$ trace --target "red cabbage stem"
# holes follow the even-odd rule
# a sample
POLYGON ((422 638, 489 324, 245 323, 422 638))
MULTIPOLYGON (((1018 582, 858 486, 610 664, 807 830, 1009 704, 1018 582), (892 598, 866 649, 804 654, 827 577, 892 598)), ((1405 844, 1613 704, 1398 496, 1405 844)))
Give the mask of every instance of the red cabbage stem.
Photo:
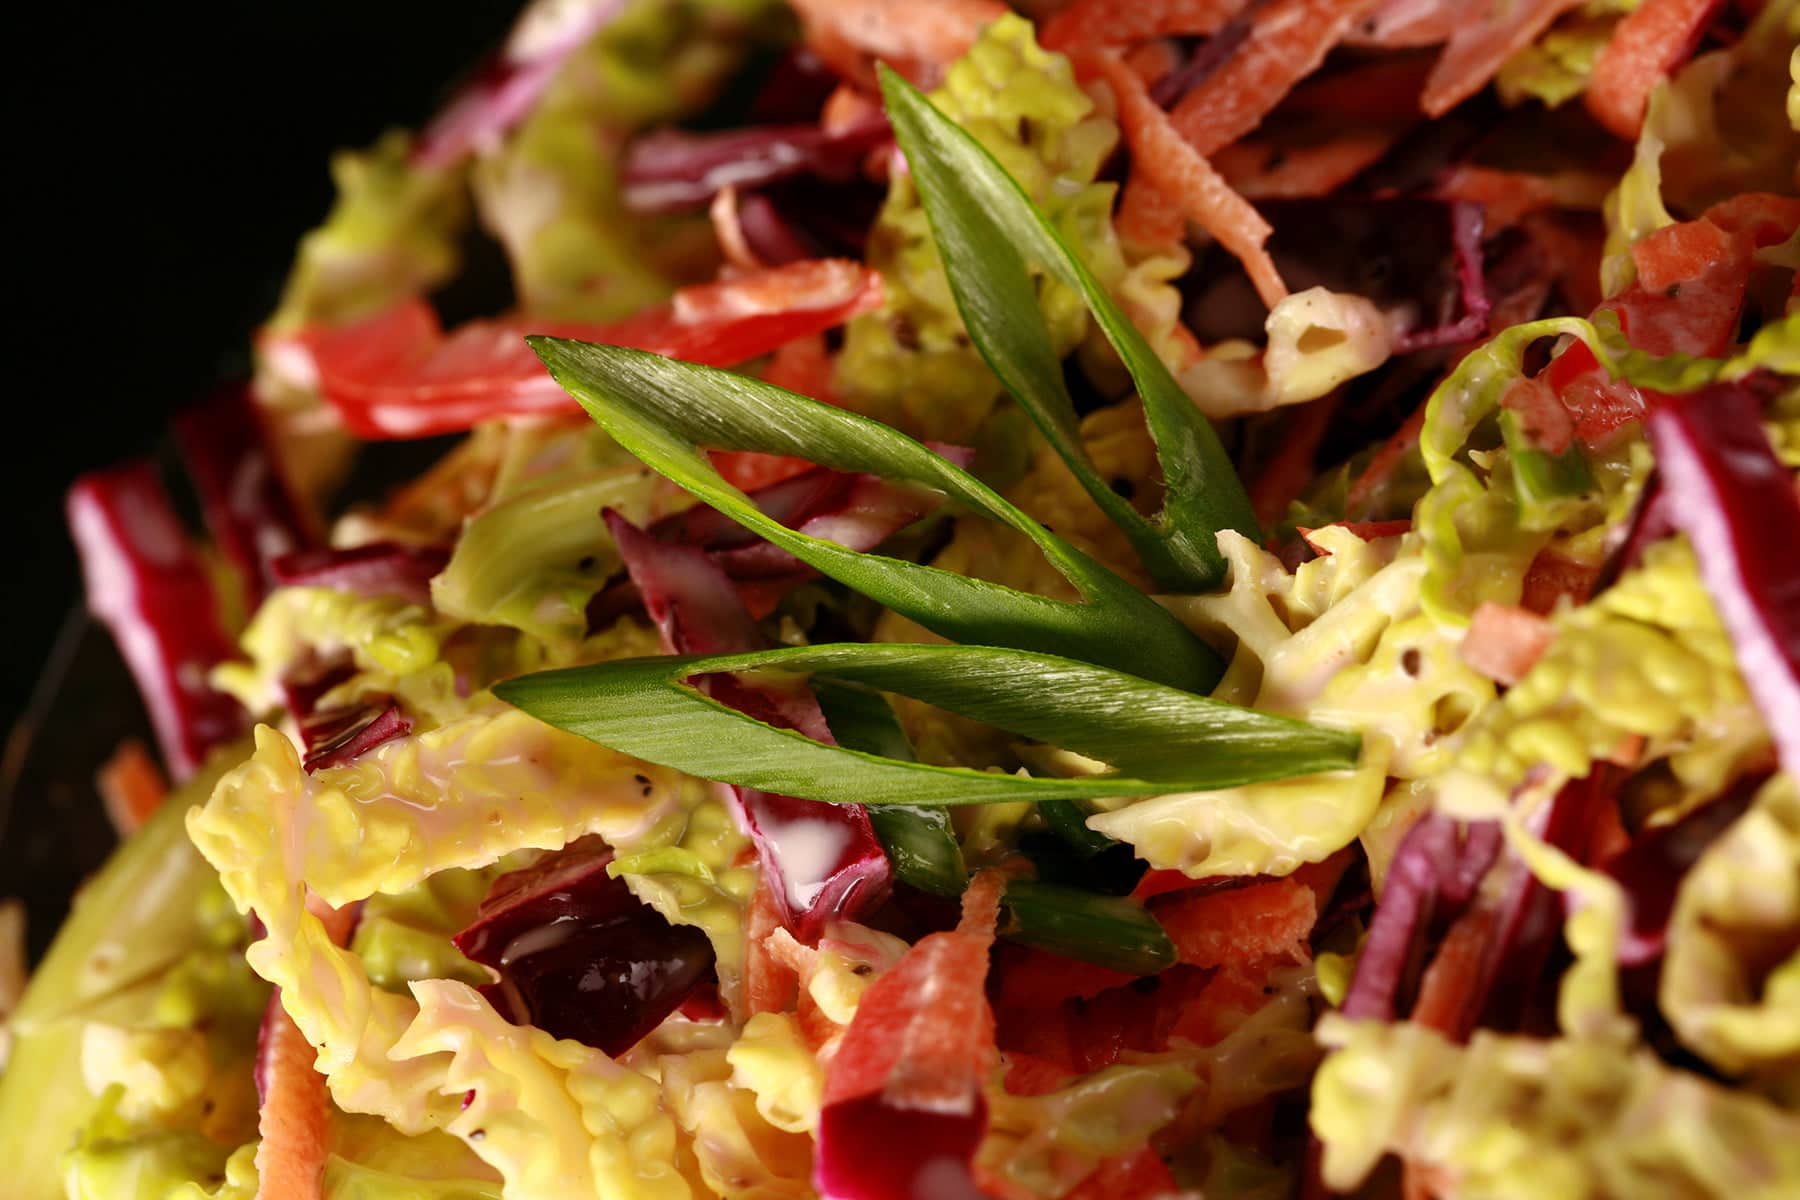
POLYGON ((66 496, 66 515, 81 560, 89 611, 108 626, 136 682, 153 724, 166 768, 178 780, 193 774, 211 749, 239 737, 247 727, 247 716, 234 699, 212 688, 207 677, 212 667, 234 656, 235 647, 223 627, 211 577, 190 543, 152 464, 140 462, 81 476, 66 496))
POLYGON ((1772 735, 1783 768, 1800 776, 1800 503, 1792 473, 1778 460, 1761 425, 1759 395, 1743 383, 1726 383, 1681 396, 1653 396, 1647 422, 1671 522, 1687 535, 1698 559, 1700 572, 1733 644, 1738 667, 1772 735))
MULTIPOLYGON (((784 922, 802 941, 814 942, 830 919, 856 917, 880 903, 890 888, 890 865, 865 810, 732 786, 741 819, 750 834, 784 922)), ((678 654, 718 654, 761 649, 765 642, 725 571, 700 548, 660 542, 609 508, 604 515, 628 571, 662 637, 666 651, 678 654)), ((747 685, 733 675, 702 676, 698 686, 711 697, 754 718, 835 745, 815 699, 805 686, 783 691, 747 685)))
POLYGON ((173 428, 186 470, 200 499, 207 529, 244 579, 247 605, 253 609, 278 581, 273 562, 280 557, 313 546, 319 541, 313 522, 289 491, 248 384, 226 387, 200 405, 178 415, 173 428))

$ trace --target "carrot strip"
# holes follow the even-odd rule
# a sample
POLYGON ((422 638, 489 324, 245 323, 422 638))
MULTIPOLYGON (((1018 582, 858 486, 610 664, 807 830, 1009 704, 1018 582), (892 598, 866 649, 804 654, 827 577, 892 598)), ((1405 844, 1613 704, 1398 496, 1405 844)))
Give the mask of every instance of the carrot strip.
POLYGON ((1441 44, 1451 37, 1469 6, 1464 0, 1387 0, 1358 24, 1345 38, 1346 45, 1392 49, 1415 48, 1441 44))
POLYGON ((1524 608, 1485 602, 1476 609, 1460 647, 1460 655, 1467 664, 1490 679, 1510 686, 1518 683, 1547 650, 1554 636, 1551 626, 1543 616, 1524 608))
POLYGON ((1336 393, 1294 407, 1275 454, 1257 475, 1249 490, 1251 503, 1259 521, 1266 525, 1275 523, 1286 510, 1289 503, 1300 495, 1315 472, 1314 461, 1339 402, 1336 393))
MULTIPOLYGON (((256 1074, 261 1097, 258 1122, 260 1141, 254 1158, 258 1176, 256 1200, 319 1200, 323 1195, 323 1181, 330 1140, 329 1107, 324 1077, 315 1069, 316 1051, 284 1009, 279 988, 270 997, 258 1039, 256 1074)), ((309 893, 306 907, 322 920, 332 941, 340 946, 346 944, 355 920, 355 905, 334 910, 309 893)))
POLYGON ((1447 172, 1437 185, 1436 194, 1446 199, 1472 201, 1483 205, 1485 227, 1497 229, 1517 223, 1524 215, 1556 206, 1557 195, 1552 181, 1547 177, 1520 172, 1463 164, 1447 172))
POLYGON ((1246 139, 1220 149, 1213 157, 1213 164, 1231 187, 1247 199, 1308 198, 1326 195, 1344 184, 1381 157, 1397 139, 1398 131, 1368 129, 1350 132, 1318 144, 1286 147, 1246 139))
POLYGON ((874 88, 873 61, 883 60, 917 83, 933 83, 946 65, 965 54, 984 28, 1010 10, 998 0, 936 0, 932 3, 919 3, 915 0, 793 0, 792 6, 800 17, 807 45, 842 76, 874 88))
POLYGON ((1246 7, 1247 0, 1077 0, 1043 25, 1039 40, 1045 48, 1070 53, 1130 45, 1152 37, 1174 35, 1213 35, 1246 7))
POLYGON ((1272 229, 1250 204, 1230 188, 1203 155, 1181 138, 1167 113, 1154 103, 1142 81, 1118 58, 1106 53, 1086 57, 1083 62, 1108 82, 1118 100, 1121 123, 1133 150, 1133 168, 1241 261, 1263 301, 1271 308, 1289 293, 1264 245, 1272 229))
POLYGON ((785 934, 778 904, 765 882, 759 879, 746 911, 744 989, 744 1006, 748 1015, 786 1010, 794 1004, 800 967, 783 955, 784 947, 778 943, 776 934, 785 934))
POLYGON ((1309 957, 1307 939, 1317 918, 1317 903, 1312 889, 1290 876, 1240 887, 1165 896, 1151 902, 1150 909, 1175 943, 1180 961, 1199 967, 1218 967, 1277 954, 1296 961, 1309 957))
POLYGON ((1509 58, 1539 37, 1561 15, 1584 0, 1488 0, 1477 13, 1464 13, 1430 74, 1421 98, 1421 107, 1429 116, 1438 117, 1485 86, 1509 58))
POLYGON ((1277 0, 1256 14, 1251 32, 1237 52, 1216 72, 1197 86, 1169 114, 1177 131, 1202 156, 1210 155, 1254 129, 1301 80, 1313 72, 1353 25, 1373 8, 1377 0, 1277 0))
POLYGON ((1168 40, 1159 38, 1142 43, 1124 54, 1125 63, 1148 85, 1152 85, 1176 69, 1180 62, 1180 56, 1174 45, 1168 40))
POLYGON ((1367 119, 1417 120, 1419 96, 1431 68, 1431 57, 1417 53, 1386 56, 1310 79, 1298 85, 1283 105, 1283 112, 1300 112, 1337 118, 1348 114, 1367 119))
POLYGON ((161 805, 169 788, 159 767, 140 740, 130 737, 122 742, 96 773, 96 785, 109 820, 122 838, 136 831, 161 805))
POLYGON ((1721 6, 1722 0, 1645 0, 1621 21, 1595 61, 1585 96, 1585 105, 1601 124, 1621 138, 1635 141, 1642 125, 1650 91, 1689 53, 1705 26, 1721 6))

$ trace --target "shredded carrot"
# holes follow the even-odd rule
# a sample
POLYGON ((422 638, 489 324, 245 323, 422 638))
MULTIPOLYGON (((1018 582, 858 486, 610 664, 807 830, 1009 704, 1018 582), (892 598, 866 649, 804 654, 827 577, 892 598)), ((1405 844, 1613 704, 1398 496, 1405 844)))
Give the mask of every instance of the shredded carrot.
POLYGON ((1271 955, 1285 956, 1296 961, 1309 957, 1307 939, 1317 918, 1317 904, 1312 889, 1289 876, 1259 883, 1213 891, 1169 895, 1152 902, 1150 909, 1174 942, 1181 962, 1202 967, 1217 967, 1271 955))
POLYGON ((95 782, 109 820, 122 838, 136 831, 161 806, 169 786, 159 766, 139 739, 129 738, 122 741, 97 772, 95 782))
POLYGON ((1272 307, 1287 295, 1286 287, 1264 245, 1272 229, 1248 202, 1230 188, 1203 156, 1182 140, 1167 114, 1150 97, 1144 83, 1113 54, 1096 54, 1083 59, 1093 71, 1106 79, 1118 100, 1120 119, 1133 153, 1133 169, 1175 202, 1185 214, 1209 232, 1243 264, 1264 303, 1272 307))
POLYGON ((1257 474, 1249 489, 1251 503, 1258 520, 1267 525, 1278 521, 1291 501, 1298 497, 1315 473, 1314 460, 1341 398, 1336 392, 1292 408, 1274 456, 1257 474))
POLYGON ((1553 610, 1561 597, 1567 596, 1577 603, 1585 603, 1591 593, 1599 570, 1597 566, 1579 562, 1545 550, 1535 556, 1526 573, 1522 586, 1521 607, 1532 613, 1547 614, 1553 610))
POLYGON ((880 109, 880 104, 868 93, 850 83, 840 83, 828 97, 821 111, 820 124, 824 133, 833 134, 858 124, 880 109))
POLYGON ((1604 225, 1586 214, 1567 214, 1536 212, 1523 218, 1519 224, 1555 269, 1557 284, 1571 311, 1579 313, 1592 312, 1604 300, 1600 288, 1600 268, 1604 244, 1604 225))
POLYGON ((1485 226, 1491 230, 1514 225, 1526 214, 1555 206, 1557 199, 1556 190, 1548 177, 1522 172, 1465 164, 1451 169, 1438 182, 1435 193, 1446 199, 1472 201, 1483 205, 1485 226))
POLYGON ((1367 14, 1379 0, 1277 0, 1255 13, 1252 33, 1220 69, 1189 92, 1169 114, 1176 129, 1200 155, 1209 156, 1254 129, 1299 82, 1314 71, 1355 22, 1367 14))
POLYGON ((1185 233, 1186 218, 1175 198, 1151 182, 1148 173, 1134 173, 1128 179, 1124 188, 1116 223, 1122 238, 1148 246, 1164 246, 1180 243, 1185 233))
POLYGON ((986 26, 1009 11, 1000 0, 936 0, 932 3, 919 3, 915 0, 791 0, 801 20, 807 45, 843 77, 874 87, 873 61, 884 61, 918 84, 933 84, 945 66, 964 54, 986 26))
MULTIPOLYGON (((316 1051, 282 1006, 280 988, 271 993, 258 1039, 257 1068, 260 1099, 258 1126, 260 1138, 255 1157, 258 1178, 256 1200, 318 1200, 323 1194, 323 1180, 329 1148, 329 1114, 325 1080, 315 1069, 316 1051)), ((308 892, 307 909, 321 919, 332 942, 345 945, 355 922, 356 906, 333 909, 308 892)))
POLYGON ((955 930, 926 935, 867 989, 827 1071, 824 1101, 829 1106, 878 1092, 894 1107, 953 1112, 966 1106, 998 1060, 994 1020, 984 988, 1007 873, 992 869, 977 875, 963 895, 962 919, 955 930))
POLYGON ((1180 55, 1175 46, 1167 39, 1157 38, 1142 43, 1125 53, 1123 61, 1148 85, 1152 85, 1173 71, 1180 64, 1180 55))
MULTIPOLYGON (((772 893, 759 879, 747 909, 745 935, 746 945, 743 1004, 747 1015, 771 1011, 782 1011, 792 1006, 802 966, 794 962, 783 941, 792 942, 781 922, 780 909, 772 893)), ((729 1006, 732 998, 726 997, 729 1006)))
POLYGON ((1466 1033, 1465 1025, 1473 1015, 1468 1012, 1476 987, 1480 984, 1482 968, 1496 918, 1493 908, 1478 904, 1462 915, 1451 927, 1423 975, 1410 1020, 1458 1039, 1466 1033))
POLYGON ((1554 634, 1549 622, 1542 616, 1521 607, 1485 602, 1475 610, 1460 647, 1460 656, 1474 670, 1497 682, 1510 686, 1517 684, 1542 656, 1552 642, 1554 634))
POLYGON ((1338 118, 1351 114, 1363 120, 1416 121, 1420 94, 1431 67, 1431 57, 1416 53, 1382 56, 1307 79, 1296 87, 1283 105, 1283 111, 1338 118))
POLYGON ((1427 47, 1443 43, 1451 36, 1469 6, 1464 0, 1387 0, 1368 16, 1359 22, 1345 38, 1346 45, 1395 49, 1427 47))
POLYGON ((1534 41, 1563 13, 1581 4, 1584 0, 1488 0, 1477 5, 1476 11, 1461 14, 1445 48, 1433 68, 1421 98, 1421 107, 1429 116, 1438 117, 1485 86, 1508 59, 1534 41))
POLYGON ((1263 1007, 1269 998, 1268 984, 1272 970, 1291 962, 1286 955, 1271 955, 1258 959, 1234 961, 1221 967, 1183 1004, 1166 1036, 1168 1040, 1185 1040, 1201 1047, 1216 1044, 1263 1007))
POLYGON ((1417 447, 1425 418, 1426 404, 1421 403, 1397 431, 1384 442, 1363 471, 1350 485, 1346 499, 1346 509, 1352 513, 1360 511, 1387 482, 1417 447))
POLYGON ((1104 47, 1129 46, 1148 38, 1176 35, 1209 35, 1216 32, 1246 7, 1248 0, 1077 0, 1043 24, 1039 40, 1044 47, 1066 53, 1085 52, 1104 47))
POLYGON ((1645 0, 1622 19, 1595 61, 1584 98, 1587 108, 1603 126, 1621 138, 1634 141, 1639 134, 1651 90, 1688 54, 1704 28, 1721 5, 1722 0, 1645 0))
POLYGON ((995 1003, 1004 1008, 1043 1007, 1072 997, 1089 998, 1110 988, 1130 985, 1137 977, 1044 951, 1008 943, 995 948, 992 966, 994 986, 990 991, 995 1003))
MULTIPOLYGON (((683 324, 699 324, 800 310, 807 311, 831 308, 851 302, 873 288, 880 289, 880 276, 859 263, 848 259, 828 258, 802 260, 677 290, 671 305, 673 318, 683 324)), ((869 307, 879 307, 878 295, 869 307)))
POLYGON ((1397 131, 1371 128, 1353 131, 1313 145, 1287 146, 1245 139, 1220 149, 1213 157, 1213 165, 1234 189, 1249 200, 1321 197, 1339 188, 1377 160, 1396 142, 1397 131))

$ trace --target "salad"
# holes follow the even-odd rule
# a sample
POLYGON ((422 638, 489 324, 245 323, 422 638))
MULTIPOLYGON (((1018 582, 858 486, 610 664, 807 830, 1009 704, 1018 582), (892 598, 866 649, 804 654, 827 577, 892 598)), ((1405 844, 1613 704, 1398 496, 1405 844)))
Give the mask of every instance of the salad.
POLYGON ((174 434, 207 532, 190 531, 155 466, 131 462, 78 479, 67 501, 89 595, 137 682, 157 735, 95 766, 121 844, 28 973, 17 907, 0 907, 0 1151, 7 1197, 164 1200, 962 1200, 1794 1197, 1800 1173, 1800 4, 1761 0, 540 0, 432 122, 333 160, 338 201, 299 250, 248 379, 181 417, 174 434), (431 464, 403 479, 380 465, 405 443, 431 464))

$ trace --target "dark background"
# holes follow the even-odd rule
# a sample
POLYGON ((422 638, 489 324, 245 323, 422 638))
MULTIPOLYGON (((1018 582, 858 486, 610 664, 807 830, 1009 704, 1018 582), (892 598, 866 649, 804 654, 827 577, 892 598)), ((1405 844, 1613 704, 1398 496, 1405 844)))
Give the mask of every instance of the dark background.
POLYGON ((236 3, 9 5, 6 172, 8 292, 7 468, 4 473, 6 635, 0 638, 0 724, 12 728, 42 667, 64 612, 79 599, 79 577, 61 519, 61 494, 78 471, 139 454, 152 444, 170 412, 245 365, 250 333, 272 307, 297 238, 323 217, 332 196, 326 161, 335 148, 368 144, 390 125, 418 126, 460 76, 503 37, 520 4, 510 0, 240 0, 236 3))
POLYGON ((59 925, 72 889, 100 863, 114 838, 94 796, 93 769, 125 734, 149 734, 133 687, 105 631, 70 615, 80 605, 81 581, 62 518, 62 495, 78 472, 155 451, 170 414, 247 369, 251 332, 272 309, 298 237, 322 219, 332 199, 327 160, 334 149, 366 145, 391 126, 417 127, 509 28, 519 0, 240 0, 236 3, 8 5, 5 150, 7 329, 4 494, 4 636, 0 636, 0 731, 8 734, 0 772, 0 895, 25 898, 33 958, 59 925))

